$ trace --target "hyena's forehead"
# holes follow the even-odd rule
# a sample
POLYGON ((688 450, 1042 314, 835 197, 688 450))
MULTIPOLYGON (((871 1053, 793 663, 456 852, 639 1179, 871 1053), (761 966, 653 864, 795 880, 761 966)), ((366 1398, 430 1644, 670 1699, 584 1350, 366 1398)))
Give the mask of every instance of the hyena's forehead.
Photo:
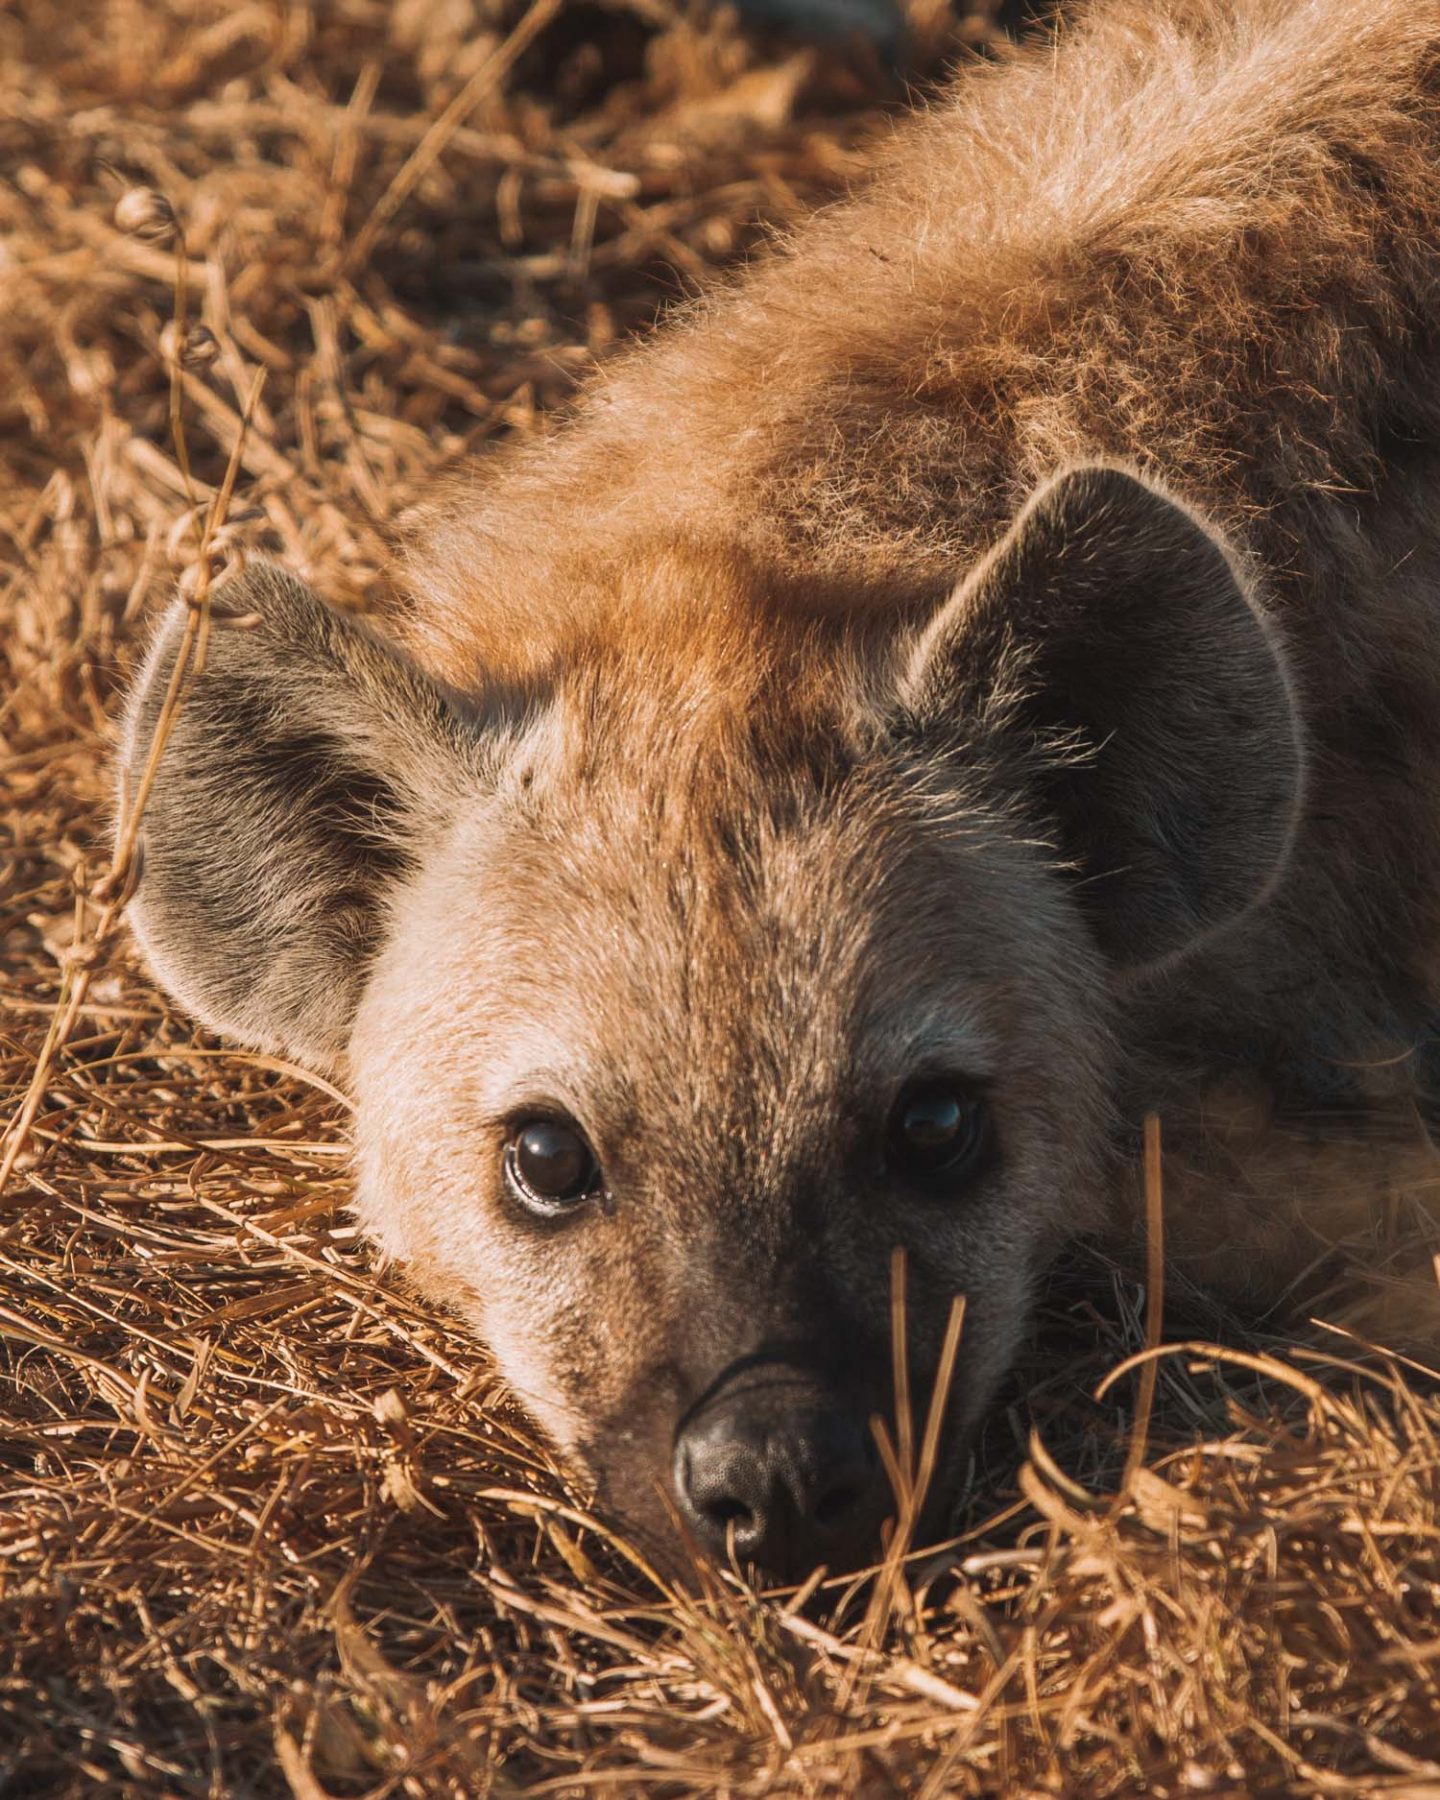
POLYGON ((487 961, 501 959, 510 971, 507 988, 517 1016, 550 1020, 617 1047, 644 1035, 653 1051, 717 1066, 757 1027, 784 1019, 789 1032, 822 1032, 864 978, 868 899, 838 878, 836 833, 808 843, 768 828, 753 811, 694 813, 687 829, 674 819, 675 797, 640 791, 601 805, 565 802, 543 819, 535 812, 504 822, 504 882, 486 919, 487 961))
POLYGON ((988 1076, 997 1072, 996 1018, 1020 969, 1043 981, 1056 950, 1047 927, 1048 888, 1002 826, 935 818, 891 767, 859 755, 839 737, 813 737, 782 755, 700 746, 677 735, 645 765, 546 767, 543 752, 516 774, 499 808, 456 844, 455 884, 474 926, 463 968, 490 1039, 485 1063, 497 1100, 506 1086, 577 1067, 586 1089, 609 1086, 608 1109, 651 1108, 658 1078, 680 1103, 795 1110, 922 1063, 988 1076))

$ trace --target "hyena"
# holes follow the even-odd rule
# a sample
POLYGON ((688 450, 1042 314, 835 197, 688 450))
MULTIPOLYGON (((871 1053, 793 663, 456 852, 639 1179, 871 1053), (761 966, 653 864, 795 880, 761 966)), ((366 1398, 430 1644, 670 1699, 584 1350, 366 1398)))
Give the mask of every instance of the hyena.
MULTIPOLYGON (((570 419, 546 441, 502 450, 429 507, 406 566, 407 603, 389 636, 329 607, 293 574, 257 565, 219 590, 205 668, 188 690, 146 812, 134 926, 158 978, 201 1020, 232 1038, 346 1072, 357 1103, 358 1212, 373 1236, 470 1321, 527 1407, 614 1512, 656 1542, 675 1511, 701 1543, 782 1575, 865 1557, 891 1504, 867 1422, 891 1409, 891 1253, 906 1252, 909 1352, 922 1393, 955 1294, 968 1308, 948 1408, 946 1477, 1017 1351, 1038 1281, 1068 1243, 1133 1216, 1139 1121, 1156 1109, 1172 1133, 1166 1234, 1182 1264, 1251 1301, 1274 1303, 1332 1241, 1373 1232, 1385 1170, 1350 1156, 1339 1187, 1309 1165, 1312 1144, 1389 1145, 1434 1110, 1440 771, 1440 6, 1433 0, 1109 0, 1040 47, 967 72, 880 151, 867 184, 602 371, 570 419)), ((183 604, 163 624, 129 707, 122 767, 133 789, 180 640, 183 604)))

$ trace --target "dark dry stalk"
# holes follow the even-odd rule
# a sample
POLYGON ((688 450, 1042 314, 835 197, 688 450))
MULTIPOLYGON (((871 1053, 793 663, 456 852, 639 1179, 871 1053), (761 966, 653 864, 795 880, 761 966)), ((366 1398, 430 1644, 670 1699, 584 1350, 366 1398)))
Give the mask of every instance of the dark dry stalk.
MULTIPOLYGON (((1147 1350, 1158 1350, 1163 1332, 1164 1282, 1163 1174, 1161 1124, 1158 1116, 1151 1114, 1144 1120, 1144 1177, 1146 1236, 1146 1307, 1145 1340, 1147 1350)), ((1137 1401, 1123 1483, 1126 1493, 1132 1487, 1135 1475, 1145 1462, 1159 1366, 1153 1357, 1141 1365, 1137 1401)))

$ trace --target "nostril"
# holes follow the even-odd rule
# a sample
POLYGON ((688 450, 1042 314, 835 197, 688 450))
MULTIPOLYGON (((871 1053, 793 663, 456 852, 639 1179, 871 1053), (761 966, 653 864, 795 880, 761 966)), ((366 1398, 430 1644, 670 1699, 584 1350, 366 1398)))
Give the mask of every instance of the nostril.
POLYGON ((734 1523, 738 1527, 746 1527, 754 1522, 754 1514, 752 1508, 742 1501, 732 1496, 720 1496, 705 1504, 704 1510, 709 1518, 723 1529, 734 1523))

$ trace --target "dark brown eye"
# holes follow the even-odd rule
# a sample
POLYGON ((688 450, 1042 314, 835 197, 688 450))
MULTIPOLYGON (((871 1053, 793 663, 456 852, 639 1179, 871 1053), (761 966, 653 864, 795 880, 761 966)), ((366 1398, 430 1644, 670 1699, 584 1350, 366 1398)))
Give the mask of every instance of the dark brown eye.
POLYGON ((519 1124, 504 1152, 504 1169, 509 1186, 520 1202, 536 1213, 553 1214, 571 1208, 600 1192, 601 1176, 598 1162, 585 1138, 575 1126, 559 1119, 537 1118, 519 1124))
POLYGON ((887 1162, 892 1172, 904 1178, 929 1184, 954 1183, 977 1168, 988 1150, 991 1139, 989 1114, 983 1096, 954 1080, 939 1078, 915 1082, 903 1091, 891 1115, 887 1135, 887 1162))

